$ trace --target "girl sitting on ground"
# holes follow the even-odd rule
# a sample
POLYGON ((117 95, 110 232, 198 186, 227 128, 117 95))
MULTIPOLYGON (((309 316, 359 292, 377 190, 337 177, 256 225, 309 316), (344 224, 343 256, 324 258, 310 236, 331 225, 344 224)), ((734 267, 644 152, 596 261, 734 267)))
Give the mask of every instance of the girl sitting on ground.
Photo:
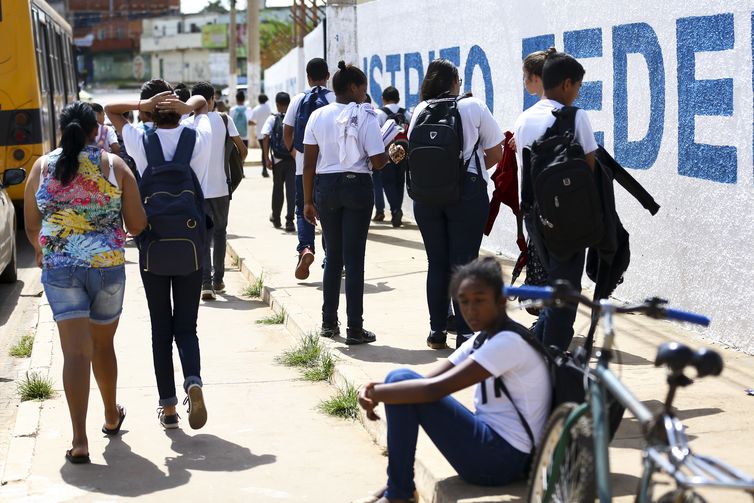
POLYGON ((411 502, 414 494, 414 460, 419 427, 420 425, 463 480, 476 485, 502 485, 525 478, 534 447, 519 414, 523 416, 536 440, 540 439, 550 410, 551 396, 548 371, 544 359, 519 335, 511 329, 515 323, 507 317, 502 275, 499 265, 493 257, 476 260, 458 269, 450 284, 450 294, 459 304, 461 313, 471 329, 476 333, 435 370, 424 377, 411 370, 401 369, 389 372, 384 384, 370 382, 360 393, 359 402, 370 420, 379 420, 374 408, 381 402, 385 404, 388 451, 388 486, 379 493, 378 503, 411 502), (450 395, 476 384, 474 403, 476 411, 472 412, 450 395), (503 386, 507 389, 513 401, 509 400, 503 386))

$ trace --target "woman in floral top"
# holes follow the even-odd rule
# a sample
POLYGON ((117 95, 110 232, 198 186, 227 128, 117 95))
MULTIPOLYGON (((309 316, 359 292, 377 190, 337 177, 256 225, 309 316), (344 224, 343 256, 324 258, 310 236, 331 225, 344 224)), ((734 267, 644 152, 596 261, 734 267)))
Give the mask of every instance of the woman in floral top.
POLYGON ((134 176, 121 159, 91 145, 98 130, 96 116, 88 104, 76 102, 64 108, 60 116, 61 147, 35 161, 26 186, 24 211, 27 236, 36 250, 38 264, 42 269, 42 282, 59 331, 64 358, 63 382, 73 428, 72 448, 65 453, 71 463, 89 463, 89 453, 85 427, 91 368, 104 402, 105 420, 102 431, 110 435, 118 434, 125 415, 125 409, 116 404, 117 363, 113 345, 113 340, 121 312, 125 284, 124 223, 132 235, 140 234, 147 223, 134 176))

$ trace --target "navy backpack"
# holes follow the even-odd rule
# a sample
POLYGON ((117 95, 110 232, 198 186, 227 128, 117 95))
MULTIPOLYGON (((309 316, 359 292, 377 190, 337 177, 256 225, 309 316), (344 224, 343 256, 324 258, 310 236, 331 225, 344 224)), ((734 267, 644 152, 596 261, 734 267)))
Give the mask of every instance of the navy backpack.
POLYGON ((313 89, 306 92, 299 105, 296 113, 296 117, 294 129, 294 139, 293 144, 295 149, 303 154, 305 145, 303 144, 305 129, 310 116, 316 110, 329 104, 327 96, 331 91, 323 87, 318 86, 313 89))
POLYGON ((207 238, 207 224, 203 205, 204 197, 200 184, 190 165, 196 139, 196 131, 185 127, 181 133, 174 157, 170 162, 165 160, 159 138, 155 131, 146 134, 143 141, 148 164, 142 176, 139 187, 149 226, 138 236, 137 244, 140 251, 140 265, 143 271, 162 276, 181 276, 193 273, 200 269, 207 238))
POLYGON ((279 160, 289 160, 293 158, 291 153, 284 144, 283 133, 283 118, 284 114, 280 113, 275 115, 274 123, 270 135, 270 147, 275 158, 279 160))

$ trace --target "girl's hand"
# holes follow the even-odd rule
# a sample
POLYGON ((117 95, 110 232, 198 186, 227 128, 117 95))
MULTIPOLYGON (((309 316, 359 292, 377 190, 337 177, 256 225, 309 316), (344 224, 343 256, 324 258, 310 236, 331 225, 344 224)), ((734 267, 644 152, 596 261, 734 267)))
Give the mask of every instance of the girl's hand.
POLYGON ((172 91, 164 91, 153 96, 147 100, 141 101, 139 107, 139 111, 153 112, 159 103, 163 101, 169 96, 175 96, 172 91))
POLYGON ((164 111, 170 111, 175 112, 181 115, 189 114, 194 111, 192 107, 186 103, 182 102, 178 97, 172 94, 165 97, 160 101, 156 105, 157 109, 164 111))
POLYGON ((388 150, 388 154, 392 162, 396 164, 400 163, 404 159, 406 155, 405 149, 401 145, 391 144, 388 150))
POLYGON ((304 203, 304 209, 303 214, 306 221, 315 226, 317 225, 318 214, 315 206, 311 203, 304 203))
POLYGON ((375 384, 374 382, 370 382, 360 391, 359 396, 359 404, 365 411, 368 419, 374 421, 381 419, 374 411, 375 408, 379 403, 373 399, 368 397, 369 392, 373 390, 375 384))
POLYGON ((507 144, 511 149, 516 150, 517 144, 516 146, 515 136, 513 136, 508 140, 507 144))

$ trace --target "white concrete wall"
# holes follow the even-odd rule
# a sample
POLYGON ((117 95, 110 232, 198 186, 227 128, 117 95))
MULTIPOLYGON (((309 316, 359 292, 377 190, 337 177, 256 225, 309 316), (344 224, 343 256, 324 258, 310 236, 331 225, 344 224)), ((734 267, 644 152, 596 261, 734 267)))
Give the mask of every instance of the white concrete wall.
POLYGON ((157 53, 152 53, 152 72, 153 78, 162 78, 173 84, 181 82, 192 83, 200 81, 209 81, 215 84, 226 84, 228 77, 228 53, 214 53, 205 49, 194 49, 190 51, 165 51, 157 53), (217 62, 217 58, 225 62, 225 71, 219 71, 220 67, 217 62), (160 73, 160 60, 162 60, 162 73, 160 73))
MULTIPOLYGON (((357 5, 358 59, 370 77, 370 95, 378 98, 383 87, 394 83, 410 106, 415 104, 423 73, 432 58, 442 55, 458 62, 465 88, 487 102, 502 127, 510 129, 524 106, 521 66, 522 54, 554 44, 576 55, 586 68, 583 108, 587 108, 594 130, 602 133, 604 144, 663 205, 658 216, 652 217, 621 189, 616 189, 620 216, 631 235, 632 264, 616 295, 625 299, 641 299, 650 294, 668 297, 675 306, 710 314, 715 321, 705 336, 754 354, 754 215, 752 34, 754 4, 751 0, 702 2, 637 0, 613 8, 598 0, 478 1, 472 3, 446 0, 406 2, 402 0, 379 0, 357 5)), ((515 255, 515 223, 508 209, 502 208, 493 234, 483 243, 489 250, 515 255)), ((336 25, 328 18, 328 42, 333 46, 336 25)))
POLYGON ((325 34, 324 23, 320 23, 317 27, 304 38, 304 45, 303 49, 304 55, 304 61, 307 62, 314 58, 325 58, 325 42, 324 38, 325 34))
POLYGON ((306 83, 301 77, 303 70, 303 49, 297 47, 292 50, 285 56, 275 64, 264 71, 264 79, 265 93, 269 96, 273 96, 278 92, 286 92, 292 95, 302 91, 306 83))

